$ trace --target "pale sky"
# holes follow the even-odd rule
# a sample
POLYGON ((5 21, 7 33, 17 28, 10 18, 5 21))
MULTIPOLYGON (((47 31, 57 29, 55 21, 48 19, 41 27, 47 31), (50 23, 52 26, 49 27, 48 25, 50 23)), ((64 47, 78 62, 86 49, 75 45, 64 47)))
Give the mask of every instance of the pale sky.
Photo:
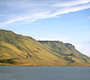
POLYGON ((90 0, 0 0, 0 29, 10 30, 18 34, 20 34, 30 36, 36 39, 37 40, 57 40, 62 41, 65 43, 72 43, 76 48, 77 49, 84 54, 89 56, 90 58, 90 0))

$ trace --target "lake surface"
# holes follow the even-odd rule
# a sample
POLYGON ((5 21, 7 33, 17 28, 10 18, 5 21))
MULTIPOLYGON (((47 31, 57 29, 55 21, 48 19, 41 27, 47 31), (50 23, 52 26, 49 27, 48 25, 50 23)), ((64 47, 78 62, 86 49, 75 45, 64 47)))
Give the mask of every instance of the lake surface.
POLYGON ((24 67, 10 66, 0 66, 0 80, 90 80, 90 67, 24 67))

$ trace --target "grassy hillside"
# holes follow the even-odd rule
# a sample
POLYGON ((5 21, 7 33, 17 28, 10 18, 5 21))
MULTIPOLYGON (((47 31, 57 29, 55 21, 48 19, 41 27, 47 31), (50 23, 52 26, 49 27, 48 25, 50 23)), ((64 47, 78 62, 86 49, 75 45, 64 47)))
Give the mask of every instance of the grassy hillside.
POLYGON ((84 55, 77 50, 75 48, 72 44, 68 43, 64 43, 60 41, 39 41, 39 42, 48 47, 51 51, 57 53, 58 54, 60 54, 56 56, 59 57, 57 56, 61 55, 63 60, 69 61, 70 64, 69 65, 71 64, 72 66, 72 63, 77 63, 90 64, 90 58, 88 56, 84 55))
POLYGON ((84 55, 77 51, 74 47, 72 49, 69 44, 65 44, 62 42, 57 41, 55 42, 50 41, 50 42, 45 41, 41 42, 41 41, 39 42, 34 39, 31 37, 20 35, 13 33, 12 31, 0 30, 0 65, 20 65, 37 66, 89 66, 90 64, 90 58, 84 55))

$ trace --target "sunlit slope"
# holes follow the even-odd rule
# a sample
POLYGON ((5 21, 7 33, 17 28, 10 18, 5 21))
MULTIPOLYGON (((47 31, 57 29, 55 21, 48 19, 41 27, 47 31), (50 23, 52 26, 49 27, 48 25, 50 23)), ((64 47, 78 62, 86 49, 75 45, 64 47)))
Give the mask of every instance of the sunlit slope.
POLYGON ((12 31, 0 30, 0 65, 20 65, 37 66, 90 66, 90 58, 84 55, 79 52, 70 44, 66 43, 64 44, 63 42, 57 41, 37 41, 31 37, 21 35, 13 33, 12 31))
POLYGON ((39 42, 48 47, 51 51, 56 53, 60 55, 62 55, 62 59, 68 61, 69 61, 69 65, 83 64, 90 64, 90 58, 88 56, 84 55, 77 50, 75 48, 72 44, 68 43, 64 43, 59 41, 39 41, 39 42))
MULTIPOLYGON (((0 30, 0 62, 3 63, 8 63, 13 64, 11 63, 20 64, 37 65, 53 65, 58 62, 54 62, 56 61, 54 60, 61 61, 63 60, 60 59, 56 56, 49 52, 48 48, 44 48, 46 47, 44 46, 40 43, 34 39, 30 37, 19 35, 16 34, 10 31, 0 30)), ((66 66, 66 61, 63 61, 63 65, 64 63, 66 66)))

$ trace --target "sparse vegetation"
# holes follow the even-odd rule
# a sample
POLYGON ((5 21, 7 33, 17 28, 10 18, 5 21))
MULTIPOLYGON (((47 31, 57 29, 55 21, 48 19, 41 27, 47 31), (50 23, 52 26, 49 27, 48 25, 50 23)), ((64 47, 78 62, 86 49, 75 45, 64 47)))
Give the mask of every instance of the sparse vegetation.
POLYGON ((6 64, 10 65, 8 64, 17 65, 21 65, 40 66, 38 65, 47 66, 70 66, 70 65, 73 66, 90 66, 90 58, 84 55, 75 49, 75 48, 72 44, 60 42, 61 41, 37 41, 31 37, 19 35, 14 33, 10 31, 2 30, 0 30, 0 64, 1 66, 4 62, 4 66, 6 64), (69 65, 68 64, 69 61, 69 65))

